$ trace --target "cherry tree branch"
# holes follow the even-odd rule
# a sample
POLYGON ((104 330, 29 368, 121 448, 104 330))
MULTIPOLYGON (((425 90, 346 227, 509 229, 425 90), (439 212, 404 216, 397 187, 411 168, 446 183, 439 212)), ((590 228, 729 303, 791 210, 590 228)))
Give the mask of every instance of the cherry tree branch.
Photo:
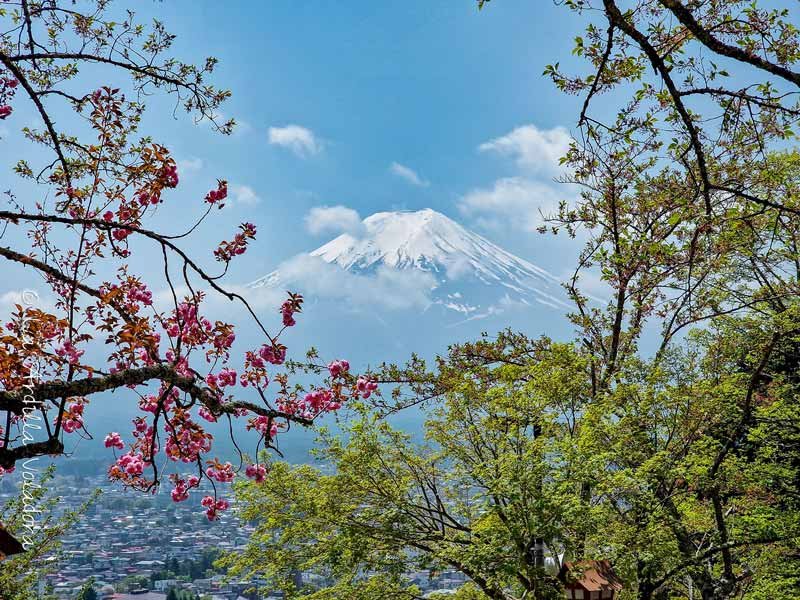
POLYGON ((169 249, 180 257, 186 266, 193 271, 213 289, 231 301, 235 300, 241 302, 258 325, 261 330, 271 343, 275 343, 274 337, 270 335, 246 299, 239 293, 228 291, 218 284, 216 278, 209 275, 190 257, 167 237, 150 230, 136 227, 131 225, 98 219, 65 217, 61 215, 25 213, 16 213, 8 211, 0 211, 0 219, 36 221, 77 225, 90 225, 107 232, 118 229, 138 234, 158 242, 161 246, 169 249))
POLYGON ((742 49, 725 43, 715 37, 695 19, 690 9, 677 0, 658 0, 666 8, 705 46, 717 54, 749 64, 800 86, 800 74, 742 49))

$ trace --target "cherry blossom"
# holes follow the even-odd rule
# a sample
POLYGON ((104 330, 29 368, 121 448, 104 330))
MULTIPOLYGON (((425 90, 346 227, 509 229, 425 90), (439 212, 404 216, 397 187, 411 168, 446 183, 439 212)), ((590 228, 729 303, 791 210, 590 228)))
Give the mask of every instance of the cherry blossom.
POLYGON ((345 360, 335 360, 328 364, 328 369, 331 377, 335 379, 348 372, 350 367, 349 362, 345 360))
POLYGON ((205 496, 201 501, 202 506, 206 507, 206 515, 209 521, 215 521, 218 517, 218 512, 223 511, 228 509, 230 505, 228 501, 223 499, 216 500, 210 496, 205 496))
POLYGON ((368 378, 364 377, 358 377, 356 388, 360 395, 365 399, 369 398, 373 392, 375 392, 378 388, 378 384, 368 378))
MULTIPOLYGON (((285 328, 294 327, 303 308, 303 296, 291 293, 277 308, 281 322, 276 331, 267 331, 254 311, 250 311, 264 335, 241 355, 232 355, 237 338, 233 325, 210 317, 205 294, 216 293, 235 299, 219 283, 229 261, 245 252, 257 234, 254 223, 242 223, 232 240, 220 242, 214 253, 223 274, 207 273, 181 250, 181 235, 161 235, 148 228, 148 219, 170 201, 171 190, 181 184, 176 164, 168 149, 150 141, 128 146, 132 109, 117 90, 103 87, 88 96, 85 115, 103 143, 85 159, 85 173, 102 172, 103 177, 55 177, 52 184, 60 207, 55 223, 67 224, 69 232, 81 234, 81 248, 61 247, 51 233, 54 222, 35 221, 27 231, 33 245, 25 264, 47 257, 44 271, 58 308, 57 315, 42 311, 35 313, 32 348, 25 349, 43 362, 43 377, 83 389, 90 380, 105 382, 98 390, 115 390, 114 401, 127 399, 139 409, 128 430, 108 432, 103 443, 109 454, 108 477, 126 487, 154 492, 168 473, 173 501, 184 502, 195 488, 214 488, 214 494, 204 496, 202 504, 210 521, 230 506, 226 500, 217 498, 216 489, 231 484, 240 468, 213 455, 216 441, 207 424, 224 418, 237 419, 260 436, 258 448, 275 448, 276 438, 295 424, 311 425, 317 418, 340 409, 350 399, 367 396, 378 387, 366 379, 353 377, 348 361, 340 359, 313 367, 320 379, 304 387, 290 380, 296 367, 287 364, 287 349, 281 336, 285 328), (182 296, 171 280, 169 307, 158 307, 150 287, 137 271, 139 242, 152 243, 172 260, 169 273, 182 273, 187 287, 200 283, 182 296), (176 467, 195 470, 194 475, 174 475, 176 467), (88 350, 94 363, 82 365, 88 350)), ((86 397, 65 395, 48 404, 58 438, 84 431, 86 397)), ((20 311, 1 329, 10 349, 0 357, 10 365, 0 372, 0 383, 6 389, 19 389, 25 382, 12 374, 24 372, 18 363, 24 315, 20 311)), ((227 182, 221 178, 204 197, 193 200, 201 220, 212 214, 211 206, 221 207, 228 196, 227 182)), ((11 115, 10 99, 17 82, 3 78, 0 71, 0 119, 11 115)), ((256 462, 242 467, 243 475, 260 483, 268 476, 266 465, 256 462)), ((46 206, 37 204, 37 215, 46 215, 46 206)), ((12 471, 14 466, 5 466, 0 474, 12 471)))
POLYGON ((84 350, 77 349, 71 341, 68 340, 63 342, 60 346, 56 347, 55 351, 56 355, 67 360, 70 364, 75 364, 79 362, 80 357, 84 354, 84 350))
POLYGON ((228 193, 227 186, 227 182, 223 180, 219 180, 217 189, 209 191, 205 197, 206 202, 213 205, 217 204, 221 209, 223 205, 221 202, 226 198, 228 193))
POLYGON ((211 479, 213 479, 221 483, 228 483, 232 481, 235 475, 233 465, 229 462, 222 464, 219 461, 215 460, 213 461, 209 461, 209 466, 206 470, 206 475, 211 479))
POLYGON ((285 362, 286 352, 286 347, 278 345, 268 345, 264 344, 259 350, 259 356, 265 361, 274 365, 280 365, 285 362))
POLYGON ((235 235, 234 239, 230 242, 226 241, 221 242, 217 249, 214 250, 214 255, 217 260, 221 262, 229 262, 234 257, 245 253, 250 240, 254 239, 256 234, 256 227, 251 223, 244 223, 239 226, 241 231, 235 235))
POLYGON ((265 466, 260 464, 251 464, 246 467, 245 472, 246 476, 254 480, 259 483, 263 481, 266 476, 267 470, 265 466))
POLYGON ((104 444, 106 448, 124 449, 124 444, 119 433, 117 432, 112 432, 105 437, 104 444))

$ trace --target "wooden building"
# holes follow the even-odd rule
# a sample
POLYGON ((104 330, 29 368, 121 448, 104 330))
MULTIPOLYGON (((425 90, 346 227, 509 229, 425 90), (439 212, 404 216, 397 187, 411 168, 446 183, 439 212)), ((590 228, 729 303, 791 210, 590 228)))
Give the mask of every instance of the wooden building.
POLYGON ((622 582, 616 574, 608 560, 593 560, 574 563, 565 562, 559 574, 559 579, 564 583, 565 597, 571 600, 614 600, 619 597, 619 592, 623 589, 622 582))

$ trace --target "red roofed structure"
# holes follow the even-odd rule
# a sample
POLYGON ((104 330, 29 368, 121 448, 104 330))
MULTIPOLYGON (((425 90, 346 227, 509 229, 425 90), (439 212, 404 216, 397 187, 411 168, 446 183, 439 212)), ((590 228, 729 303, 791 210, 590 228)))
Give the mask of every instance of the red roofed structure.
POLYGON ((564 582, 565 598, 572 600, 615 600, 618 596, 618 592, 623 589, 622 582, 613 570, 608 560, 592 560, 573 563, 565 562, 559 574, 559 579, 564 582))

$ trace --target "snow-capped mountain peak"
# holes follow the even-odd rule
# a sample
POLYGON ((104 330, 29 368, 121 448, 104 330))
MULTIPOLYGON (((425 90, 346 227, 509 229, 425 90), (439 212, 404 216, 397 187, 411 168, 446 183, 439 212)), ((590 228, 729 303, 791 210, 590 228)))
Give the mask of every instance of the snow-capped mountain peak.
MULTIPOLYGON (((557 279, 545 270, 504 250, 482 236, 470 231, 446 216, 431 209, 416 211, 378 212, 364 219, 360 232, 342 234, 309 254, 352 274, 368 277, 382 269, 397 271, 419 271, 431 274, 436 281, 431 296, 431 302, 467 314, 478 312, 499 301, 529 303, 533 301, 560 308, 567 306, 557 279)), ((290 285, 278 270, 252 283, 253 287, 290 285)))

